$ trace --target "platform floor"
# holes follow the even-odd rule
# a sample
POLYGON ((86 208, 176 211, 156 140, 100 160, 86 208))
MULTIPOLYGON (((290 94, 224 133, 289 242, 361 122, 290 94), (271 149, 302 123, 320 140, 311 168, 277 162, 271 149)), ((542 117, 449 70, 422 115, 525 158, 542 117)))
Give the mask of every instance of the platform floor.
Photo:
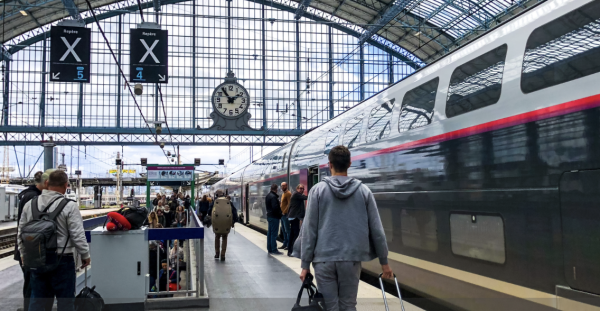
MULTIPOLYGON (((206 230, 205 237, 206 277, 207 288, 210 301, 210 311, 240 311, 245 310, 278 311, 291 310, 295 302, 301 283, 299 277, 301 260, 283 255, 269 255, 266 249, 266 236, 245 226, 237 225, 236 231, 229 234, 226 261, 222 262, 214 259, 214 235, 211 229, 206 230)), ((358 298, 358 311, 385 310, 380 289, 361 281, 358 298)), ((399 300, 395 297, 388 295, 390 310, 401 310, 399 300)), ((417 311, 422 309, 405 302, 404 304, 406 311, 417 311)), ((307 304, 305 299, 302 304, 307 304)))

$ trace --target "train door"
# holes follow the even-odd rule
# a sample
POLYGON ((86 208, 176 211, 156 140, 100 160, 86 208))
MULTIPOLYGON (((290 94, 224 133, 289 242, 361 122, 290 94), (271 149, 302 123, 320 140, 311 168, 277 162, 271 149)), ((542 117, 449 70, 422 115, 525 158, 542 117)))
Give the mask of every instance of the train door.
POLYGON ((318 165, 313 166, 309 167, 308 172, 307 188, 307 193, 309 192, 312 187, 313 186, 319 182, 319 169, 318 165))
POLYGON ((600 170, 589 170, 587 171, 575 171, 564 173, 561 178, 559 187, 561 207, 561 213, 565 276, 570 287, 578 290, 600 294, 600 183, 600 170))
POLYGON ((244 201, 244 205, 245 223, 248 224, 249 224, 249 207, 250 203, 249 196, 249 185, 250 184, 246 183, 244 189, 244 196, 245 200, 244 201))

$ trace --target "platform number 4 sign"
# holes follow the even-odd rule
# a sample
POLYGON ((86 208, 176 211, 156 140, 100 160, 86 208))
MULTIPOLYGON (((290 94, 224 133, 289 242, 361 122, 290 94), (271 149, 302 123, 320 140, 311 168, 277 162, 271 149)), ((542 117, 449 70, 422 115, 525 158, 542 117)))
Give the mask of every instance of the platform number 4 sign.
POLYGON ((150 83, 168 83, 168 30, 139 28, 137 29, 131 29, 130 36, 130 80, 133 82, 150 83))

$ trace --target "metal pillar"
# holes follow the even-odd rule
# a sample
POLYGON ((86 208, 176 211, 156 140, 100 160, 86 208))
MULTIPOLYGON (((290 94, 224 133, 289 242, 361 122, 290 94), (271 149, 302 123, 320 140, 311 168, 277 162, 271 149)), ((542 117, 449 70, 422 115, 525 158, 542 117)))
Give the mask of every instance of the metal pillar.
POLYGON ((83 83, 80 83, 79 92, 78 108, 77 115, 77 121, 78 127, 82 127, 83 125, 83 119, 82 121, 83 113, 83 83))
POLYGON ((329 65, 329 88, 328 86, 329 94, 329 119, 332 119, 334 116, 334 110, 333 87, 334 76, 333 53, 333 31, 331 26, 328 26, 328 43, 329 65))
POLYGON ((232 58, 231 54, 232 28, 232 24, 231 26, 232 21, 231 12, 231 8, 232 0, 227 0, 228 6, 228 38, 227 36, 228 41, 227 45, 228 55, 228 72, 232 71, 232 58))
POLYGON ((388 54, 388 84, 391 85, 394 83, 394 67, 393 56, 390 54, 388 54))
POLYGON ((296 97, 297 103, 296 107, 297 123, 297 129, 301 129, 301 117, 302 119, 301 111, 302 113, 301 106, 301 89, 300 91, 301 86, 300 55, 300 28, 299 21, 297 20, 295 21, 296 27, 296 77, 297 87, 296 91, 297 95, 296 97))
POLYGON ((365 98, 365 71, 364 65, 365 67, 364 58, 364 46, 362 43, 359 48, 360 48, 360 101, 363 101, 365 98))
POLYGON ((52 137, 49 138, 51 139, 47 142, 42 143, 42 145, 44 149, 44 171, 50 169, 54 168, 54 149, 55 145, 52 139, 52 137))
POLYGON ((192 3, 193 12, 192 13, 193 18, 192 19, 192 122, 191 127, 195 129, 196 125, 196 0, 193 0, 192 3))
POLYGON ((10 62, 9 60, 5 58, 4 84, 3 101, 3 124, 6 126, 10 125, 9 124, 9 119, 8 115, 9 111, 9 107, 10 81, 10 62))
POLYGON ((266 21, 265 6, 264 4, 261 6, 262 10, 262 51, 261 55, 262 59, 262 97, 263 101, 262 105, 263 125, 263 130, 267 130, 267 104, 266 81, 266 29, 265 31, 266 25, 266 21))
POLYGON ((47 39, 45 38, 43 39, 42 58, 42 73, 41 88, 40 103, 39 110, 40 122, 40 126, 43 127, 46 125, 45 120, 45 109, 46 87, 46 76, 47 72, 46 68, 47 56, 46 58, 47 50, 47 39))
MULTIPOLYGON (((122 97, 121 88, 121 75, 117 74, 117 92, 116 115, 116 127, 119 128, 121 127, 121 101, 122 97)), ((119 29, 118 32, 118 36, 117 55, 118 65, 121 65, 122 59, 122 30, 123 26, 122 19, 122 15, 119 15, 118 24, 119 29)))
MULTIPOLYGON (((155 86, 155 92, 154 96, 155 100, 155 121, 158 121, 159 111, 159 98, 158 83, 156 83, 155 86)), ((166 122, 166 118, 164 121, 166 122)))

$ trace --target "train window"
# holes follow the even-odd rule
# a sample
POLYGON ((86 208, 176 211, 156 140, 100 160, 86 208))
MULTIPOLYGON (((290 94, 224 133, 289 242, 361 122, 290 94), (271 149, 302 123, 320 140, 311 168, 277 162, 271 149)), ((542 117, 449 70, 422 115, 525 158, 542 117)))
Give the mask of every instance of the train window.
POLYGON ((326 138, 325 145, 325 149, 324 154, 329 154, 329 151, 334 147, 338 145, 339 145, 339 138, 341 127, 342 126, 337 126, 328 131, 326 138))
POLYGON ((378 140, 383 139, 389 136, 391 131, 391 120, 392 112, 394 107, 395 99, 392 99, 381 104, 371 110, 370 117, 368 122, 367 133, 367 142, 377 141, 378 140))
POLYGON ((353 118, 348 120, 343 138, 343 144, 348 148, 352 148, 358 146, 360 143, 360 136, 362 128, 364 117, 364 113, 362 113, 353 118))
POLYGON ((399 131, 403 132, 430 124, 432 122, 433 112, 437 90, 439 83, 439 78, 434 79, 425 83, 407 92, 403 98, 399 124, 399 131))
POLYGON ((419 210, 403 209, 401 213, 401 232, 402 244, 408 247, 420 249, 433 252, 436 252, 438 248, 437 229, 437 220, 436 215, 433 211, 419 210))
POLYGON ((594 1, 586 5, 534 30, 528 39, 526 46, 522 69, 521 88, 524 93, 528 93, 563 83, 600 72, 600 41, 597 36, 600 29, 600 1, 594 1))
POLYGON ((286 169, 285 163, 286 161, 287 156, 287 152, 285 152, 283 156, 282 167, 282 169, 286 169))
POLYGON ((474 258, 495 263, 502 264, 505 262, 505 249, 504 228, 503 219, 499 216, 489 215, 458 213, 452 213, 450 216, 451 242, 452 252, 457 255, 474 258))
POLYGON ((447 117, 453 117, 471 111, 494 104, 499 100, 501 92, 502 81, 506 55, 507 51, 507 45, 505 44, 474 59, 456 68, 452 74, 448 91, 446 110, 447 117))

